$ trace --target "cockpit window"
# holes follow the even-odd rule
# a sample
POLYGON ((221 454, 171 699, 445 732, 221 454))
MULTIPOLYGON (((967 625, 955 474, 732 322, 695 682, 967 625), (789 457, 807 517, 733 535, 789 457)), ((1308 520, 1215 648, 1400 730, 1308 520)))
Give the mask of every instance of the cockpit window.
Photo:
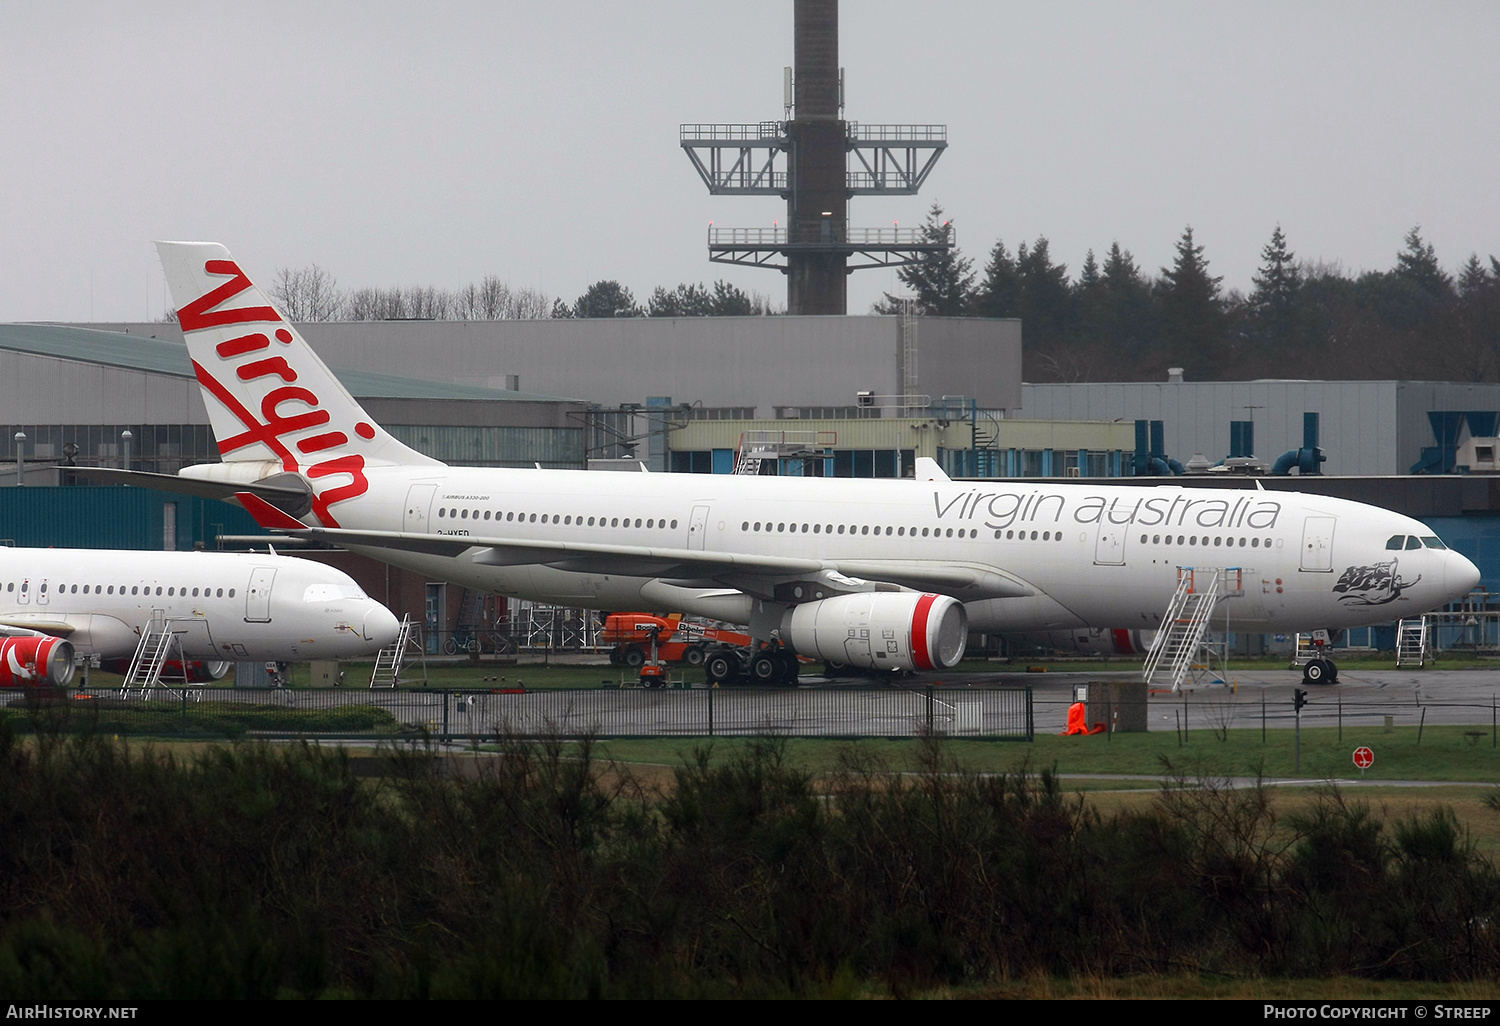
POLYGON ((1406 541, 1405 548, 1407 550, 1421 549, 1422 545, 1421 539, 1416 536, 1409 536, 1406 541))
POLYGON ((359 600, 367 597, 357 585, 319 584, 311 584, 306 587, 303 601, 308 603, 335 601, 343 599, 352 600, 359 600))
POLYGON ((1385 546, 1387 550, 1402 550, 1405 540, 1405 535, 1397 535, 1391 537, 1387 542, 1385 546))
POLYGON ((1441 550, 1445 550, 1447 547, 1440 539, 1434 536, 1423 536, 1421 540, 1426 547, 1441 550))

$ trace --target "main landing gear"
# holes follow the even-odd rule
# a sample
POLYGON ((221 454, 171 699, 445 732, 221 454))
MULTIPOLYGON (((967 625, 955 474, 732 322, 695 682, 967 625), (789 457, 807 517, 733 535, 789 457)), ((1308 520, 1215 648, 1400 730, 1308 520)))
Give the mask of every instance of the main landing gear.
POLYGON ((719 685, 744 683, 764 687, 796 685, 801 665, 794 654, 782 648, 766 647, 750 655, 729 647, 707 652, 704 664, 706 676, 710 683, 719 685))

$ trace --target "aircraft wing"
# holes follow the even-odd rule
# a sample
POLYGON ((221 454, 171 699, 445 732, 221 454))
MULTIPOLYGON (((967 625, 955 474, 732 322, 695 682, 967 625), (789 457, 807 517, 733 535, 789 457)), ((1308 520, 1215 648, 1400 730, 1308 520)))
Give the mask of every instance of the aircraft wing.
POLYGON ((290 534, 342 547, 391 549, 452 557, 469 554, 475 563, 492 566, 541 565, 570 572, 657 578, 685 586, 725 586, 755 594, 770 594, 776 584, 835 574, 851 579, 851 587, 863 580, 946 594, 963 601, 1033 595, 1033 588, 995 568, 977 564, 865 559, 848 560, 769 556, 682 549, 405 533, 312 528, 292 529, 285 527, 290 534))
POLYGON ((301 516, 310 507, 310 490, 306 483, 294 475, 277 475, 274 479, 251 482, 230 482, 165 474, 98 467, 69 468, 75 476, 100 484, 111 485, 127 485, 235 503, 242 494, 254 495, 283 512, 301 516))
POLYGON ((72 624, 61 621, 18 619, 6 620, 0 618, 0 637, 27 637, 46 636, 66 638, 78 629, 72 624))

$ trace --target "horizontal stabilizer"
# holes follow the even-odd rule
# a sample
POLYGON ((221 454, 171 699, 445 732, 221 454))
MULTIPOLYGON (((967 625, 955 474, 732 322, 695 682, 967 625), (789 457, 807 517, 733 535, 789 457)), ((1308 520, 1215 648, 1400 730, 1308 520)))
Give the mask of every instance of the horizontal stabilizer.
POLYGON ((105 468, 77 468, 71 471, 78 477, 102 485, 127 485, 235 503, 241 493, 251 494, 286 514, 301 515, 311 508, 311 491, 305 482, 293 475, 278 475, 277 483, 218 481, 173 475, 105 468))

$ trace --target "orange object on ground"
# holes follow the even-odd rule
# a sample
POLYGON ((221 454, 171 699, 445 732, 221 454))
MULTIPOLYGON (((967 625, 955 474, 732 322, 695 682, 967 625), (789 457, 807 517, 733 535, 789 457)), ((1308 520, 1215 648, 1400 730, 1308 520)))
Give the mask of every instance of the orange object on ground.
POLYGON ((1061 736, 1098 734, 1104 732, 1107 726, 1104 722, 1095 724, 1092 730, 1088 728, 1086 717, 1086 704, 1082 702, 1076 702, 1069 706, 1067 728, 1061 736))

